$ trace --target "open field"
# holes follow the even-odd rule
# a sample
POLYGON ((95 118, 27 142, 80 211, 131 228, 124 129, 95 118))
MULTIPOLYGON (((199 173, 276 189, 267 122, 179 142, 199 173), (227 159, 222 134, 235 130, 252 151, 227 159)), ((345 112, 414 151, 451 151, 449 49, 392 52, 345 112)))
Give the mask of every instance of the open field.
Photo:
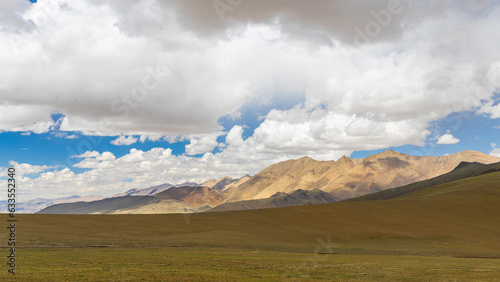
POLYGON ((314 254, 293 252, 288 253, 263 250, 195 248, 59 248, 23 249, 19 250, 19 270, 15 280, 5 272, 0 273, 0 280, 8 281, 64 280, 68 281, 81 280, 97 281, 101 280, 134 281, 148 280, 167 281, 185 280, 206 281, 299 280, 305 279, 347 281, 369 280, 374 281, 462 281, 466 280, 493 281, 500 276, 500 260, 475 258, 431 257, 427 256, 387 255, 314 254))
MULTIPOLYGON (((500 172, 495 172, 427 188, 392 200, 348 202, 261 210, 180 215, 18 215, 18 261, 19 279, 96 280, 137 280, 141 278, 155 279, 236 280, 298 278, 372 280, 491 280, 500 279, 500 172)), ((6 233, 2 232, 0 240, 6 241, 6 233)), ((5 265, 2 281, 8 273, 5 265)))

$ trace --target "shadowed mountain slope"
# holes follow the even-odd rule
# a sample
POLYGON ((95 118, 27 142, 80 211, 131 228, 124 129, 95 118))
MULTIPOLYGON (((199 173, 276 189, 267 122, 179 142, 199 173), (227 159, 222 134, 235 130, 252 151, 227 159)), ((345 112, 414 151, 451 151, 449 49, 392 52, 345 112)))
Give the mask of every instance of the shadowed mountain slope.
POLYGON ((174 185, 167 183, 142 189, 138 188, 131 189, 123 193, 118 194, 112 197, 134 196, 145 196, 149 195, 151 196, 166 190, 172 187, 194 186, 196 186, 199 184, 191 182, 181 183, 183 184, 174 185))
POLYGON ((389 189, 355 198, 348 199, 344 201, 358 201, 381 200, 385 200, 395 198, 437 185, 446 183, 466 178, 484 174, 496 172, 500 171, 500 163, 496 163, 487 165, 475 162, 474 163, 462 162, 452 171, 446 174, 427 180, 410 184, 405 186, 389 189))
POLYGON ((226 197, 220 192, 214 189, 206 187, 196 186, 194 187, 187 186, 183 187, 174 187, 153 196, 159 199, 168 199, 179 200, 184 202, 190 204, 195 207, 199 207, 206 204, 212 207, 216 206, 223 202, 226 197))
POLYGON ((224 203, 210 210, 210 212, 221 211, 246 210, 272 208, 293 206, 313 204, 322 204, 335 202, 338 200, 327 193, 317 189, 309 191, 300 189, 294 191, 289 194, 283 192, 279 192, 269 198, 234 202, 224 203))
POLYGON ((216 180, 216 179, 209 180, 200 185, 200 186, 207 187, 220 191, 227 193, 228 192, 233 188, 238 186, 242 184, 251 178, 251 176, 250 175, 246 175, 238 179, 233 179, 230 177, 224 177, 221 179, 216 180))
POLYGON ((252 177, 246 176, 240 179, 234 180, 228 177, 204 183, 214 188, 188 185, 180 187, 172 187, 168 184, 145 189, 131 190, 125 193, 131 197, 140 197, 134 195, 155 193, 152 198, 132 199, 117 197, 118 201, 108 202, 96 202, 72 204, 43 210, 44 213, 125 213, 197 212, 206 211, 221 204, 224 205, 214 210, 234 210, 279 207, 315 203, 323 203, 339 200, 347 199, 406 185, 424 180, 433 179, 425 184, 418 184, 397 190, 393 189, 374 197, 381 199, 396 197, 427 187, 475 175, 490 170, 494 171, 495 167, 488 167, 480 172, 474 171, 483 167, 482 163, 488 164, 500 161, 500 159, 479 152, 465 151, 456 154, 439 157, 419 157, 402 154, 390 150, 362 159, 351 159, 344 157, 336 161, 316 161, 308 157, 282 162, 269 167, 252 177), (295 198, 293 191, 299 189, 305 191, 322 190, 325 194, 309 194, 304 198, 295 198), (282 198, 271 197, 279 194, 282 198), (75 211, 70 211, 71 207, 75 207, 75 211))
POLYGON ((193 207, 181 201, 167 200, 163 200, 150 196, 126 196, 120 197, 109 198, 97 201, 89 202, 82 202, 58 204, 46 208, 37 213, 41 214, 106 214, 135 213, 178 213, 193 212, 195 211, 193 207))

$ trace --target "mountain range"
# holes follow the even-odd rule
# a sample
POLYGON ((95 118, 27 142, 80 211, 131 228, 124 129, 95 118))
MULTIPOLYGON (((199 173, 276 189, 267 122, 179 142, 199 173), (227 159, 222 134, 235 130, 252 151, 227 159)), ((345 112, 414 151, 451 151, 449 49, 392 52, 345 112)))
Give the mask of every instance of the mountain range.
MULTIPOLYGON (((53 199, 37 198, 29 201, 21 202, 16 204, 16 212, 21 213, 35 213, 47 207, 57 204, 63 203, 84 202, 90 202, 100 200, 106 197, 98 195, 94 195, 83 197, 77 195, 73 195, 73 196, 57 198, 53 199)), ((0 201, 0 210, 7 211, 7 201, 0 201)))
POLYGON ((258 199, 223 203, 210 210, 212 212, 225 211, 244 210, 261 209, 282 207, 303 205, 332 203, 338 201, 338 199, 328 193, 318 189, 310 190, 305 190, 299 189, 290 193, 278 192, 270 197, 265 199, 258 199))
POLYGON ((327 192, 340 199, 351 198, 432 178, 450 172, 462 162, 476 162, 487 164, 499 162, 499 158, 473 151, 465 151, 454 154, 439 157, 431 156, 413 156, 396 152, 391 149, 362 159, 351 159, 345 156, 337 161, 317 161, 307 157, 296 160, 290 160, 273 165, 260 172, 244 183, 232 189, 227 201, 232 202, 244 200, 268 198, 278 192, 289 192, 299 189, 310 190, 317 189, 327 192))
POLYGON ((187 183, 183 183, 175 185, 168 183, 163 184, 142 189, 131 189, 123 193, 118 194, 113 196, 113 197, 134 196, 140 196, 153 195, 161 192, 173 187, 179 187, 190 186, 188 187, 194 186, 198 186, 199 184, 192 182, 185 182, 187 183))
POLYGON ((271 208, 309 204, 329 203, 354 198, 443 176, 442 179, 459 179, 456 175, 448 178, 444 176, 460 168, 471 171, 484 165, 500 162, 499 158, 473 151, 465 151, 454 154, 437 157, 433 156, 413 156, 389 150, 363 159, 351 159, 345 156, 337 161, 317 161, 308 157, 281 162, 270 166, 253 176, 247 175, 238 179, 227 177, 216 180, 210 180, 201 184, 189 183, 178 185, 165 184, 144 189, 133 189, 113 197, 114 201, 107 199, 96 202, 59 204, 44 209, 39 213, 181 213, 271 208), (143 197, 139 199, 128 199, 132 198, 143 197))

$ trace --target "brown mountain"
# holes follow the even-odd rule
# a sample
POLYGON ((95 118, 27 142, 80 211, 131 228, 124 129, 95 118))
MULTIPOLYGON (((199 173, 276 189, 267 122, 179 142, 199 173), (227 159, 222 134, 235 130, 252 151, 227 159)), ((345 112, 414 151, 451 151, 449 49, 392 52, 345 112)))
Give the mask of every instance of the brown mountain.
POLYGON ((124 196, 122 197, 114 197, 96 201, 88 202, 65 203, 53 205, 43 209, 37 213, 44 214, 147 214, 170 213, 192 213, 196 210, 190 205, 181 201, 169 199, 159 199, 152 196, 124 196))
POLYGON ((462 162, 476 162, 486 164, 500 162, 499 158, 473 151, 466 151, 440 157, 430 156, 421 157, 408 155, 389 150, 378 154, 373 155, 363 159, 351 159, 345 156, 337 161, 317 161, 307 157, 283 162, 270 166, 235 188, 226 201, 233 202, 245 200, 269 198, 278 192, 288 193, 297 189, 310 190, 317 189, 327 192, 340 199, 345 199, 355 197, 428 179, 450 172, 462 162))
POLYGON ((214 207, 218 205, 223 202, 227 198, 221 192, 214 189, 208 187, 196 186, 195 187, 189 186, 185 186, 183 187, 174 187, 157 194, 153 197, 160 199, 165 199, 178 200, 191 205, 196 208, 204 205, 208 205, 214 207))
POLYGON ((233 188, 238 186, 242 184, 251 178, 250 174, 245 176, 238 179, 232 179, 231 177, 227 177, 227 176, 220 179, 216 180, 215 179, 209 180, 201 184, 200 186, 207 187, 220 191, 225 192, 229 191, 233 188))
MULTIPOLYGON (((203 183, 213 188, 198 186, 167 187, 159 186, 125 192, 128 196, 111 198, 85 203, 73 203, 51 206, 41 211, 41 213, 170 213, 203 212, 222 204, 220 208, 213 210, 225 210, 267 208, 316 203, 332 200, 326 198, 331 197, 336 200, 347 199, 434 178, 448 173, 465 164, 461 162, 488 164, 500 162, 500 159, 476 151, 465 151, 451 155, 436 157, 432 156, 420 157, 403 154, 390 150, 362 159, 352 159, 343 157, 337 161, 317 161, 307 157, 283 162, 270 166, 253 177, 247 176, 236 180, 226 177, 219 180, 214 180, 203 183), (328 197, 321 197, 309 191, 320 190, 328 197), (149 196, 135 196, 144 193, 149 196), (299 189, 305 190, 301 192, 293 192, 299 189), (167 189, 159 193, 163 189, 167 189)), ((445 176, 439 179, 447 180, 450 176, 445 176)), ((413 186, 404 188, 413 191, 413 186)), ((466 175, 463 169, 460 174, 466 175)))
POLYGON ((309 191, 299 189, 290 193, 279 192, 268 198, 234 202, 230 202, 224 203, 210 210, 211 212, 220 211, 228 211, 243 210, 272 208, 293 206, 313 204, 322 204, 335 202, 338 200, 329 194, 317 189, 309 191))
POLYGON ((346 202, 359 201, 384 200, 393 199, 428 188, 464 179, 491 173, 500 172, 500 162, 486 165, 476 162, 471 163, 469 162, 461 162, 455 169, 450 172, 431 179, 413 183, 404 186, 393 188, 362 196, 345 200, 346 202))
POLYGON ((166 183, 159 185, 146 188, 137 188, 131 189, 123 193, 118 194, 113 196, 114 197, 135 196, 141 196, 154 195, 161 192, 166 190, 172 187, 195 186, 198 186, 198 184, 193 182, 186 182, 184 183, 175 185, 169 184, 171 183, 166 183))

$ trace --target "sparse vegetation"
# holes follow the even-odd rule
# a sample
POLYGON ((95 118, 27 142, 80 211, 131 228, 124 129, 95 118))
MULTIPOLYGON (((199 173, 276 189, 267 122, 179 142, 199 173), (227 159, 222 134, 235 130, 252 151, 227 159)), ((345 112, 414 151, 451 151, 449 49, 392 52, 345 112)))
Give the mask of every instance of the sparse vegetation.
POLYGON ((227 248, 221 249, 184 247, 182 248, 53 248, 23 249, 19 251, 20 267, 15 279, 5 272, 0 275, 1 281, 73 281, 77 280, 98 281, 182 281, 186 280, 199 281, 256 281, 261 280, 270 281, 310 279, 328 281, 434 281, 462 281, 466 280, 485 281, 497 279, 500 275, 500 265, 497 260, 481 258, 467 258, 391 255, 366 255, 334 254, 315 261, 313 253, 289 252, 281 252, 264 250, 227 248))
MULTIPOLYGON (((493 280, 500 277, 500 206, 500 172, 493 172, 420 190, 395 199, 379 201, 360 201, 259 210, 183 215, 19 215, 18 249, 18 279, 23 280, 203 280, 212 281, 301 279, 307 277, 322 280, 368 280, 372 281, 405 280, 493 280), (329 250, 320 241, 329 243, 329 250)), ((0 277, 4 281, 10 278, 5 271, 0 277)), ((0 240, 7 240, 2 232, 0 240)))

